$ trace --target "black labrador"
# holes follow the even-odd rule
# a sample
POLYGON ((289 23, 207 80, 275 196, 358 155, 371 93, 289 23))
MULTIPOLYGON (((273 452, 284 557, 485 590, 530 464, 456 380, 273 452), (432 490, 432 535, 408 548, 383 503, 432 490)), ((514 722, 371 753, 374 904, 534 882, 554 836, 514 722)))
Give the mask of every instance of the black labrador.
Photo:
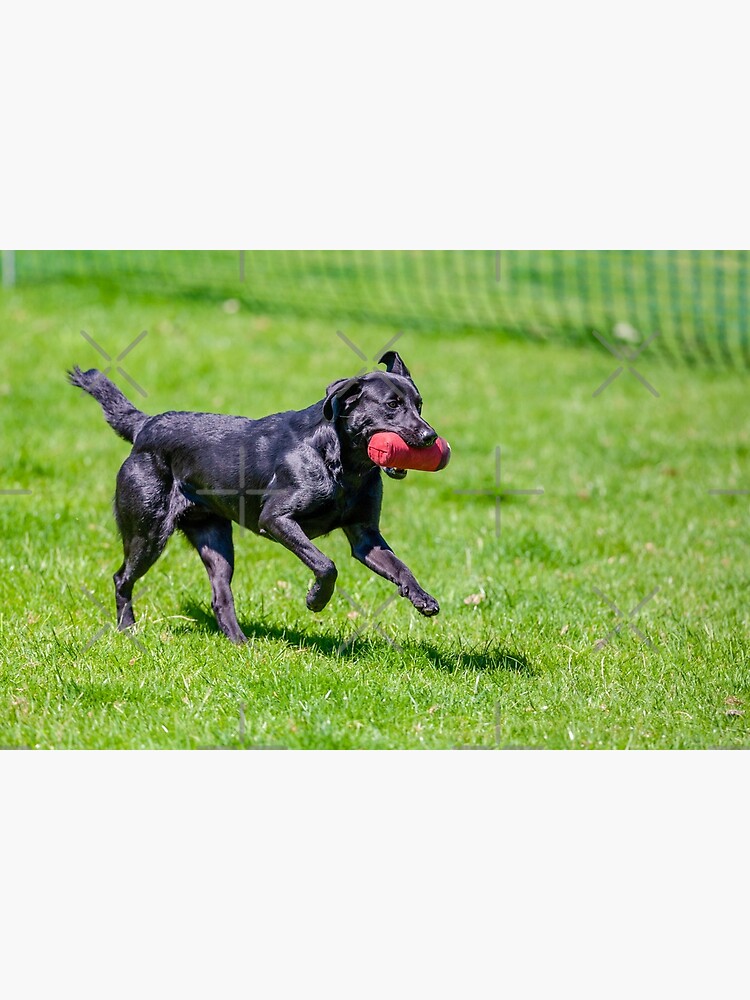
MULTIPOLYGON (((297 555, 316 577, 305 599, 309 610, 320 612, 332 597, 337 576, 336 565, 310 541, 339 527, 345 531, 354 557, 397 586, 423 616, 438 614, 439 603, 422 588, 406 565, 397 558, 378 530, 382 498, 381 470, 369 458, 366 446, 375 432, 396 432, 412 447, 430 447, 437 433, 421 416, 422 399, 404 362, 391 350, 380 359, 387 369, 331 383, 324 398, 301 411, 287 411, 257 419, 205 413, 170 412, 150 417, 135 408, 109 379, 96 369, 69 371, 69 381, 97 399, 110 426, 134 447, 118 473, 114 509, 124 548, 124 562, 114 576, 118 628, 125 629, 135 624, 132 602, 133 585, 155 563, 175 528, 182 530, 202 558, 210 579, 213 609, 220 629, 236 644, 247 640, 238 624, 230 585, 234 566, 232 521, 277 541, 297 555)), ((394 478, 404 478, 405 471, 385 469, 394 478)))

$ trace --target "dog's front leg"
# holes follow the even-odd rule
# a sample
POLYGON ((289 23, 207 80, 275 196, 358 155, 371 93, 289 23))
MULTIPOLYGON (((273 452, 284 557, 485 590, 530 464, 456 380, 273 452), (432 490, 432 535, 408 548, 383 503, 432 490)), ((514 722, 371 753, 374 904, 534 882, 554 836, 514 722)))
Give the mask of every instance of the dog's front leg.
POLYGON ((306 602, 310 611, 319 612, 325 607, 333 595, 337 574, 336 565, 308 539, 299 525, 289 515, 276 515, 264 512, 259 519, 260 534, 266 534, 282 544, 291 551, 313 571, 315 580, 307 595, 306 602))
POLYGON ((417 610, 424 616, 433 616, 439 613, 439 604, 431 595, 424 591, 410 570, 393 552, 378 530, 369 526, 355 525, 345 527, 344 530, 350 543, 353 556, 376 573, 397 585, 401 596, 408 598, 417 610))

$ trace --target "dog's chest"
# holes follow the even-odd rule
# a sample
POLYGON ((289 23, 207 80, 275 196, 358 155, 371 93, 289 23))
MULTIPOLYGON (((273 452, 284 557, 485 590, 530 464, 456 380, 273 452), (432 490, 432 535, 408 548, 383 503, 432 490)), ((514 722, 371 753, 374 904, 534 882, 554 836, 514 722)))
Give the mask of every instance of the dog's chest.
POLYGON ((346 483, 335 483, 324 502, 316 507, 300 519, 300 523, 309 538, 327 533, 346 524, 353 523, 360 519, 360 511, 362 500, 361 494, 346 483))

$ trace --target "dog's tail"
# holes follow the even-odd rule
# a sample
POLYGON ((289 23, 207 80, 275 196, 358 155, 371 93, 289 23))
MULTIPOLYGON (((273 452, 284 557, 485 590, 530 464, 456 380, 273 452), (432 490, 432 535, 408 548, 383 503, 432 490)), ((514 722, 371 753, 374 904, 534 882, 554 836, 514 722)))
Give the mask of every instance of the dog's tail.
POLYGON ((84 372, 76 365, 68 374, 70 383, 82 389, 94 397, 101 406, 107 421, 117 434, 132 444, 138 432, 149 417, 132 405, 115 384, 96 368, 84 372))

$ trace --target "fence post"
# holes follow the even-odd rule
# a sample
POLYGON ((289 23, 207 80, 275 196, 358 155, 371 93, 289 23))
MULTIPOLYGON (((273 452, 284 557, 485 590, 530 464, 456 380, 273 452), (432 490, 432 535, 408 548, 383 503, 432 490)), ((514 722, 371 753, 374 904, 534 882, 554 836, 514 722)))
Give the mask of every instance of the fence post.
POLYGON ((2 286, 7 289, 15 286, 15 252, 12 250, 2 250, 2 286))

